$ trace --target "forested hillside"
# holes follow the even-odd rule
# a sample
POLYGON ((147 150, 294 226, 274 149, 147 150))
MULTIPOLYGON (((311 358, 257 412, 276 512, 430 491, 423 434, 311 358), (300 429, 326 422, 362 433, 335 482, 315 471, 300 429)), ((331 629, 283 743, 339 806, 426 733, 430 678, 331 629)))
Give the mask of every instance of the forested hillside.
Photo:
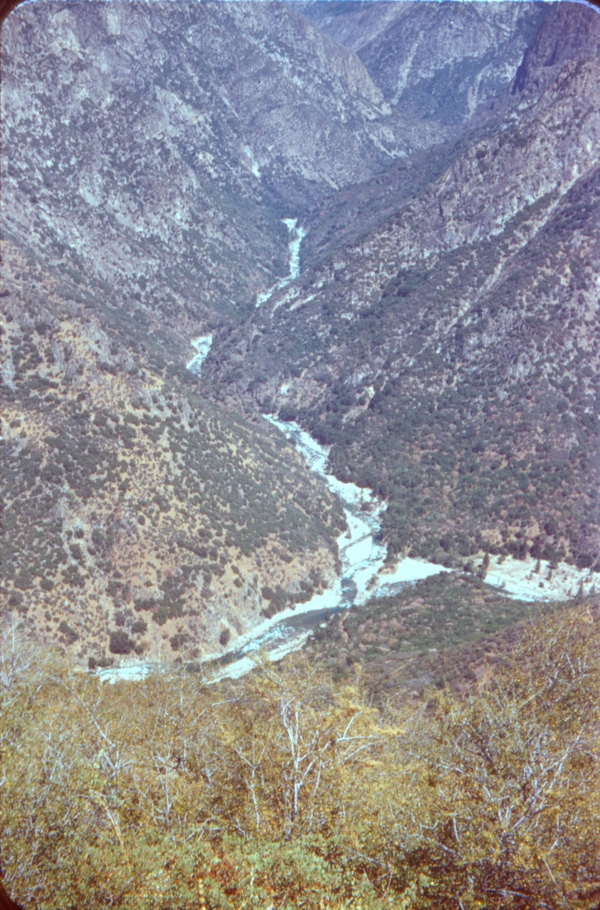
POLYGON ((7 612, 16 611, 28 632, 40 641, 61 642, 82 665, 104 665, 126 655, 153 660, 179 652, 183 644, 196 653, 215 650, 258 621, 269 603, 260 592, 265 585, 280 586, 284 602, 302 602, 335 577, 337 558, 335 539, 345 525, 338 502, 320 485, 280 435, 216 408, 160 372, 143 346, 127 350, 95 315, 54 295, 44 301, 39 290, 36 303, 25 304, 25 295, 5 301, 9 319, 2 343, 6 365, 12 367, 3 412, 2 475, 5 488, 3 524, 3 591, 7 612))

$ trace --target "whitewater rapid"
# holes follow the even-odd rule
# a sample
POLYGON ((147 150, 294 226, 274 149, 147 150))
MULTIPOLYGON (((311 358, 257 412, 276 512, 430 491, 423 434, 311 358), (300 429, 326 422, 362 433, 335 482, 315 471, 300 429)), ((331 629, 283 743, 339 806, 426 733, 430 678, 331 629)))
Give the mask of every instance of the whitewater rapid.
POLYGON ((345 588, 344 603, 360 605, 372 596, 397 583, 408 583, 448 570, 443 566, 417 559, 404 558, 394 570, 383 571, 388 549, 380 540, 381 517, 386 505, 384 501, 378 499, 371 490, 359 487, 353 483, 343 482, 327 471, 329 448, 319 444, 305 431, 293 422, 284 422, 268 415, 267 420, 291 440, 310 468, 328 487, 342 505, 349 530, 337 539, 342 566, 341 583, 345 588))
POLYGON ((400 584, 412 583, 428 576, 449 570, 442 566, 417 559, 405 558, 392 570, 384 566, 388 548, 380 541, 381 517, 386 505, 368 489, 341 481, 327 471, 329 449, 319 444, 295 423, 282 421, 267 415, 267 420, 291 441, 308 466, 328 487, 342 504, 348 528, 337 539, 342 572, 332 586, 322 593, 314 595, 309 601, 278 613, 236 640, 230 652, 225 655, 209 655, 202 663, 211 667, 211 679, 236 678, 244 675, 254 668, 257 656, 261 654, 274 661, 303 646, 317 624, 327 621, 331 614, 364 603, 371 597, 385 594, 400 584))
POLYGON ((266 291, 257 296, 256 307, 259 307, 266 303, 275 292, 285 287, 292 281, 300 275, 300 249, 302 241, 306 235, 304 227, 298 226, 297 219, 282 219, 288 230, 290 237, 288 244, 289 256, 289 270, 288 275, 281 279, 266 291))
MULTIPOLYGON (((371 491, 339 480, 327 471, 329 449, 319 444, 295 423, 281 421, 269 415, 267 420, 288 438, 313 472, 326 484, 342 504, 348 528, 337 539, 342 572, 332 586, 320 594, 315 594, 308 602, 283 610, 237 638, 228 652, 205 655, 201 662, 209 681, 243 676, 255 667, 257 655, 261 654, 274 661, 302 647, 319 622, 326 622, 332 613, 362 604, 372 596, 384 594, 397 584, 412 583, 433 574, 448 571, 445 567, 421 560, 406 558, 393 570, 384 569, 387 548, 380 540, 381 517, 386 503, 377 499, 371 491)), ((109 683, 121 679, 141 679, 150 671, 150 664, 100 670, 98 676, 109 683)))
MULTIPOLYGON (((365 602, 372 597, 384 596, 404 585, 451 569, 421 559, 403 558, 393 567, 385 566, 386 548, 380 538, 381 517, 386 505, 369 490, 340 481, 327 471, 329 451, 293 422, 283 422, 269 415, 267 420, 291 441, 308 466, 338 498, 343 508, 348 528, 337 540, 342 570, 340 575, 329 589, 313 596, 311 600, 280 612, 237 638, 228 651, 206 655, 197 665, 207 684, 223 678, 238 678, 253 670, 260 655, 275 661, 302 647, 316 626, 327 622, 331 614, 365 602)), ((584 595, 600 589, 600 574, 561 564, 553 569, 545 561, 519 560, 492 556, 485 582, 508 596, 526 601, 568 599, 580 590, 584 595)), ((149 663, 100 670, 97 675, 104 681, 139 680, 158 667, 149 663)))
POLYGON ((186 363, 186 368, 196 375, 200 375, 202 365, 208 354, 212 345, 213 335, 209 334, 197 338, 190 341, 191 346, 194 347, 197 353, 193 358, 186 363))
MULTIPOLYGON (((261 306, 278 290, 283 288, 300 275, 300 249, 302 241, 306 235, 305 229, 298 225, 298 219, 287 218, 282 220, 288 231, 290 238, 288 243, 289 259, 289 268, 288 275, 281 279, 265 292, 257 296, 256 307, 261 306)), ((197 353, 186 364, 186 368, 196 375, 200 375, 202 366, 211 348, 213 337, 212 333, 191 339, 190 343, 197 353)))

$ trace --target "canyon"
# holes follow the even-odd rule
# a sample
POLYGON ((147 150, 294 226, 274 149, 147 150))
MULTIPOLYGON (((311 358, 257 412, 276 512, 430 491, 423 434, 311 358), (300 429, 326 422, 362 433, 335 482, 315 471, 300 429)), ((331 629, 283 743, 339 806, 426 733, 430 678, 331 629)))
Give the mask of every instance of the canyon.
POLYGON ((115 3, 22 5, 10 15, 2 30, 2 344, 4 532, 2 597, 4 622, 16 616, 27 636, 63 648, 81 666, 104 671, 166 660, 211 661, 265 646, 276 656, 302 643, 331 610, 371 608, 384 597, 399 605, 408 583, 425 592, 428 573, 462 597, 458 577, 476 578, 494 592, 496 613, 514 619, 512 603, 554 602, 594 594, 600 570, 598 399, 599 19, 583 4, 269 3, 115 3))

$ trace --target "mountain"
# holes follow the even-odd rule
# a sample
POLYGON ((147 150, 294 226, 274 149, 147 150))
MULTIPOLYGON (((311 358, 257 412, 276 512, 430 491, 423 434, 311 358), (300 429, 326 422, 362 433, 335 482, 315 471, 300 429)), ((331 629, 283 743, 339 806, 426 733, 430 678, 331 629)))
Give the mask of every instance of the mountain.
POLYGON ((66 283, 96 285, 102 298, 121 290, 172 325, 196 330, 217 314, 234 317, 253 305, 257 294, 287 271, 287 231, 280 219, 297 214, 334 189, 360 181, 382 168, 390 156, 380 148, 383 131, 396 155, 408 146, 404 138, 386 126, 390 111, 359 59, 285 4, 201 2, 184 4, 66 3, 59 8, 45 2, 13 11, 3 29, 3 122, 5 147, 19 151, 4 158, 3 191, 5 233, 43 257, 46 266, 59 269, 66 283))
POLYGON ((599 18, 592 9, 569 3, 555 6, 544 19, 512 81, 498 101, 495 118, 488 115, 473 126, 471 139, 445 148, 442 173, 436 149, 400 164, 359 188, 361 202, 368 202, 367 229, 361 235, 362 213, 343 192, 337 209, 347 220, 347 243, 314 244, 300 278, 275 295, 239 327, 218 332, 205 368, 206 384, 227 398, 237 393, 247 404, 298 421, 320 441, 331 445, 330 462, 338 478, 371 487, 389 502, 382 527, 391 555, 409 552, 454 566, 483 551, 575 561, 580 567, 600 567, 600 530, 598 522, 597 293, 599 174, 598 164, 599 18))
POLYGON ((600 910, 599 746, 600 667, 599 376, 600 18, 583 3, 166 2, 42 0, 17 7, 0 33, 2 81, 0 346, 2 529, 0 591, 0 859, 7 893, 22 907, 155 908, 336 907, 490 910, 563 907, 600 910))
POLYGON ((15 278, 2 293, 6 320, 1 338, 4 369, 2 464, 4 499, 2 557, 4 606, 19 613, 29 634, 47 642, 61 641, 80 660, 105 663, 114 655, 173 656, 184 647, 195 654, 217 650, 268 615, 275 597, 278 608, 307 600, 313 591, 335 578, 337 559, 335 539, 346 523, 337 501, 320 485, 279 433, 217 409, 159 373, 144 352, 125 348, 103 328, 100 316, 61 298, 50 281, 19 288, 15 278))
POLYGON ((4 531, 2 592, 5 616, 16 610, 32 637, 59 642, 81 661, 103 662, 124 653, 149 656, 216 653, 282 607, 306 601, 340 572, 336 538, 345 526, 341 507, 262 416, 266 411, 297 420, 330 449, 330 466, 338 478, 369 487, 387 502, 381 528, 390 559, 407 552, 460 568, 484 552, 574 561, 582 570, 599 566, 597 408, 598 18, 581 4, 508 5, 209 3, 37 3, 16 8, 3 27, 2 343, 4 531), (293 279, 288 218, 304 227, 299 276, 293 279), (213 342, 199 376, 185 368, 199 335, 213 342))
POLYGON ((550 9, 547 3, 470 3, 457 6, 416 2, 378 2, 327 2, 312 2, 297 5, 307 17, 338 42, 354 51, 396 115, 412 122, 419 121, 423 130, 435 128, 437 136, 446 138, 464 127, 477 109, 491 100, 513 80, 524 54, 550 9))
MULTIPOLYGON (((5 147, 20 151, 4 159, 3 194, 5 233, 43 257, 46 266, 59 269, 67 285, 95 285, 101 299, 122 291, 173 327, 197 332, 210 326, 216 315, 236 318, 254 304, 256 297, 287 271, 287 233, 281 218, 301 216, 314 203, 383 171, 392 160, 445 138, 449 130, 439 115, 422 114, 422 98, 400 104, 398 91, 390 92, 388 68, 397 61, 398 32, 412 37, 406 47, 413 66, 409 80, 430 97, 429 77, 455 91, 447 67, 464 70, 461 86, 478 84, 479 100, 510 79, 525 46, 524 40, 547 8, 541 4, 505 5, 508 12, 461 13, 463 40, 456 42, 456 10, 441 10, 430 23, 430 9, 419 3, 392 5, 398 12, 390 22, 385 3, 370 12, 381 26, 371 50, 343 46, 335 29, 322 27, 320 8, 337 9, 337 4, 232 3, 210 2, 182 4, 66 3, 59 8, 44 2, 12 12, 3 30, 3 122, 5 147)), ((342 4, 341 20, 352 19, 353 4, 342 4)), ((433 105, 447 109, 447 99, 439 98, 433 105)))

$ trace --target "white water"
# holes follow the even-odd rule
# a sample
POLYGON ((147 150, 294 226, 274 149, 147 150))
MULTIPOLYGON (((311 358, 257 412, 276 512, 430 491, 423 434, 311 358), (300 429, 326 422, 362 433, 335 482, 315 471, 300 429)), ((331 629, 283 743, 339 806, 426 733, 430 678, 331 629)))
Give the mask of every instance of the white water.
MULTIPOLYGON (((337 539, 343 571, 331 588, 292 610, 287 610, 266 621, 235 643, 233 652, 240 656, 217 671, 215 679, 240 677, 255 667, 254 655, 262 654, 272 660, 278 660, 303 646, 316 622, 326 617, 325 611, 344 609, 354 604, 361 605, 373 596, 383 596, 397 590, 397 586, 412 583, 438 573, 453 570, 421 559, 403 558, 393 567, 384 567, 387 547, 378 541, 381 514, 386 506, 371 491, 339 480, 326 472, 329 450, 319 444, 295 423, 285 423, 273 417, 266 418, 291 440, 311 470, 321 478, 342 503, 349 530, 337 539)), ((542 562, 536 573, 536 560, 517 560, 507 557, 499 563, 499 557, 492 557, 486 580, 492 587, 498 587, 508 596, 527 601, 565 599, 576 594, 581 580, 586 594, 597 584, 600 590, 600 578, 597 573, 583 572, 563 563, 551 573, 547 563, 542 562)))
POLYGON ((270 415, 267 419, 290 439, 311 470, 320 477, 338 498, 343 506, 348 528, 337 540, 342 568, 341 575, 330 588, 305 603, 277 614, 236 641, 232 650, 240 656, 217 671, 215 679, 240 677, 256 666, 252 655, 263 654, 271 660, 279 660, 287 654, 302 647, 316 623, 330 611, 350 608, 353 604, 361 605, 373 596, 385 594, 393 585, 411 583, 437 573, 448 571, 445 567, 421 560, 408 558, 401 560, 395 569, 383 569, 386 555, 386 546, 378 541, 381 515, 386 504, 377 499, 371 491, 351 483, 345 483, 326 472, 329 450, 318 443, 294 422, 283 423, 270 415))
MULTIPOLYGON (((282 611, 236 639, 228 653, 239 655, 229 663, 219 666, 210 666, 216 660, 224 657, 224 651, 203 658, 207 681, 216 681, 225 677, 237 678, 254 669, 256 656, 262 654, 274 661, 303 646, 316 622, 326 618, 329 611, 348 608, 354 604, 361 604, 374 595, 385 593, 391 584, 408 583, 448 570, 441 566, 414 559, 403 559, 396 569, 382 572, 387 548, 376 540, 380 530, 380 517, 386 504, 377 499, 371 491, 351 483, 344 483, 326 472, 329 449, 319 444, 296 424, 282 422, 273 417, 267 419, 291 440, 312 471, 318 475, 338 498, 343 506, 348 528, 337 540, 342 568, 341 575, 329 589, 312 597, 310 601, 282 611)), ((120 679, 140 679, 149 672, 150 665, 102 669, 98 674, 103 681, 114 682, 120 679)))
POLYGON ((302 241, 307 233, 303 227, 297 225, 297 219, 283 219, 283 222, 286 226, 291 236, 288 246, 290 255, 289 274, 286 283, 298 277, 300 273, 300 249, 302 241))
MULTIPOLYGON (((396 569, 382 572, 387 552, 386 546, 378 541, 381 524, 380 519, 386 503, 377 499, 371 491, 351 483, 342 482, 333 475, 326 472, 329 450, 315 441, 309 434, 293 423, 285 423, 272 417, 266 418, 293 441, 296 449, 303 457, 310 469, 320 477, 341 502, 349 529, 337 539, 342 565, 342 575, 338 585, 346 592, 335 606, 348 606, 352 603, 360 605, 375 594, 381 593, 392 584, 412 582, 448 570, 442 566, 415 559, 402 559, 396 569)), ((335 597, 336 586, 330 590, 335 597)))
POLYGON ((486 583, 498 588, 508 596, 527 601, 549 600, 566 600, 574 597, 581 593, 586 596, 600 590, 600 573, 580 569, 566 563, 560 563, 553 569, 545 559, 538 561, 531 557, 521 560, 509 556, 505 557, 492 556, 485 578, 486 583))
POLYGON ((190 344, 195 348, 197 352, 195 356, 186 364, 186 368, 196 375, 200 374, 202 365, 212 346, 213 334, 202 336, 195 339, 191 340, 190 344))
POLYGON ((120 680, 133 681, 139 681, 149 674, 151 667, 149 664, 140 664, 136 665, 111 668, 106 668, 96 672, 97 677, 104 682, 115 683, 120 680))
POLYGON ((290 235, 288 246, 290 258, 288 275, 277 282, 269 289, 257 296, 256 307, 259 307, 269 300, 273 293, 285 287, 300 274, 300 249, 302 241, 306 234, 305 228, 297 225, 297 219, 281 219, 287 228, 290 235))
MULTIPOLYGON (((326 472, 329 450, 319 444, 296 424, 282 422, 273 417, 266 418, 290 439, 311 470, 321 478, 342 503, 349 529, 337 539, 343 572, 332 586, 306 603, 289 608, 262 622, 247 633, 237 638, 228 651, 205 656, 201 668, 207 684, 225 678, 237 678, 251 672, 260 656, 275 661, 302 647, 317 623, 327 619, 329 612, 363 604, 372 596, 383 596, 397 589, 397 585, 410 583, 450 569, 424 560, 407 558, 400 560, 394 568, 384 567, 386 548, 378 539, 381 514, 386 506, 371 491, 339 480, 326 472), (228 655, 230 663, 215 663, 228 655)), ((527 601, 567 599, 577 594, 581 582, 584 594, 600 589, 600 573, 592 573, 564 564, 551 571, 548 563, 531 559, 517 560, 510 557, 491 557, 485 581, 509 596, 527 601)), ((149 663, 100 670, 97 675, 104 681, 113 683, 122 679, 142 679, 153 668, 149 663)))
POLYGON ((378 502, 370 490, 359 487, 351 483, 344 483, 326 472, 328 450, 313 440, 310 435, 293 423, 285 423, 269 416, 269 421, 293 441, 296 449, 303 457, 310 469, 321 478, 340 501, 344 509, 348 530, 337 539, 342 569, 341 577, 334 588, 330 589, 331 596, 338 599, 332 606, 340 606, 342 601, 363 602, 367 593, 367 585, 383 564, 387 549, 375 539, 380 529, 380 515, 384 507, 384 503, 378 502), (353 592, 342 595, 342 584, 346 592, 353 592), (364 504, 370 511, 362 510, 364 504))

